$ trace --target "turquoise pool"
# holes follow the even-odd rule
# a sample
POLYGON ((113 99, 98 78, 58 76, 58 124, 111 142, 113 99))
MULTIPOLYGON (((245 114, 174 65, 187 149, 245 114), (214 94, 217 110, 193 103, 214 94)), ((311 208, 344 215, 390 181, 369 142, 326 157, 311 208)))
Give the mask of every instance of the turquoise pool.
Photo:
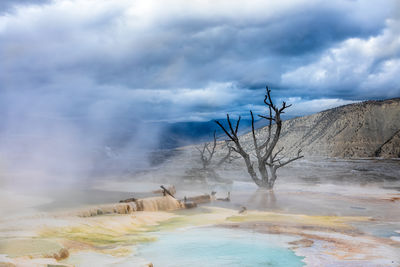
POLYGON ((145 258, 153 263, 155 267, 164 266, 185 267, 189 266, 193 267, 200 266, 273 266, 292 267, 303 266, 302 257, 295 256, 294 252, 287 248, 287 242, 294 240, 294 238, 283 236, 262 234, 248 231, 211 227, 194 228, 170 232, 159 233, 158 237, 158 241, 142 245, 138 249, 138 256, 145 258))

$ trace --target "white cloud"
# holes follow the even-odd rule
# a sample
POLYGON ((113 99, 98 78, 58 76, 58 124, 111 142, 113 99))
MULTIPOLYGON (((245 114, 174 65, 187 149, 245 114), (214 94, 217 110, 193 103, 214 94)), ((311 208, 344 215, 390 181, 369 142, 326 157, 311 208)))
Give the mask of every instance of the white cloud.
POLYGON ((291 116, 301 114, 307 115, 319 112, 325 110, 344 105, 355 103, 357 101, 346 100, 340 99, 334 98, 336 99, 327 98, 308 100, 299 98, 294 100, 290 98, 287 103, 293 106, 286 110, 287 115, 291 116))
POLYGON ((367 39, 355 38, 351 38, 345 41, 323 53, 319 59, 312 63, 282 74, 281 78, 283 83, 289 86, 298 87, 305 87, 321 93, 330 88, 334 91, 338 89, 349 89, 348 95, 356 96, 363 95, 367 97, 385 96, 389 97, 400 96, 400 21, 391 19, 387 21, 387 26, 381 34, 367 39), (385 89, 387 93, 383 92, 385 89))
MULTIPOLYGON (((340 106, 355 103, 358 101, 347 100, 336 98, 331 98, 311 99, 313 100, 308 99, 304 99, 300 97, 292 97, 284 99, 278 99, 274 101, 274 105, 280 106, 284 100, 288 105, 293 105, 285 110, 285 117, 289 117, 303 115, 308 115, 326 110, 340 106)), ((259 104, 257 105, 248 105, 245 107, 249 110, 251 110, 256 114, 267 114, 268 108, 263 104, 259 104)))

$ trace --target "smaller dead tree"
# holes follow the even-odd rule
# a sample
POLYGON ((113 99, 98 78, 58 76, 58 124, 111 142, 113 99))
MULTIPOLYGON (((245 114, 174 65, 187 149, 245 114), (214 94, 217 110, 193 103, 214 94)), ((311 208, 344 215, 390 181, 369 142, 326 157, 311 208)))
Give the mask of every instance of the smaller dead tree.
POLYGON ((225 181, 217 174, 216 169, 222 166, 226 162, 230 162, 237 158, 232 155, 233 148, 226 143, 226 147, 227 151, 226 155, 225 155, 216 162, 213 159, 215 155, 216 151, 217 143, 216 131, 214 131, 213 138, 213 142, 204 143, 202 147, 195 147, 200 153, 200 158, 202 166, 201 168, 193 168, 187 172, 187 175, 194 177, 196 179, 205 180, 206 178, 210 178, 217 181, 225 181))
POLYGON ((212 159, 215 153, 216 143, 217 145, 216 135, 216 131, 214 131, 213 138, 213 144, 211 150, 210 147, 210 143, 204 143, 203 148, 201 149, 198 147, 195 148, 200 152, 200 156, 202 164, 202 168, 205 170, 210 166, 211 162, 212 159))
POLYGON ((283 102, 281 107, 275 106, 270 95, 271 90, 267 87, 264 102, 268 106, 269 114, 266 116, 262 115, 258 115, 259 117, 267 120, 268 122, 266 139, 261 142, 257 138, 254 123, 254 116, 252 111, 250 110, 252 130, 252 137, 258 172, 256 172, 255 163, 251 158, 249 153, 245 151, 241 143, 237 134, 241 118, 240 116, 234 128, 230 120, 229 114, 227 114, 227 121, 229 129, 225 128, 219 121, 215 121, 229 138, 236 145, 231 149, 241 155, 245 162, 249 174, 254 182, 261 188, 273 189, 277 177, 276 173, 278 169, 294 161, 303 157, 301 154, 301 150, 298 151, 297 156, 284 160, 286 157, 279 155, 283 152, 283 147, 275 151, 274 151, 280 136, 282 124, 281 114, 283 114, 285 109, 289 108, 292 105, 286 105, 286 102, 283 102), (272 134, 273 122, 275 127, 274 134, 272 134))
POLYGON ((227 154, 218 161, 215 165, 216 168, 218 168, 223 164, 226 162, 231 163, 235 160, 239 158, 241 158, 240 157, 232 155, 233 148, 232 146, 231 148, 230 141, 225 140, 226 149, 228 150, 227 154))

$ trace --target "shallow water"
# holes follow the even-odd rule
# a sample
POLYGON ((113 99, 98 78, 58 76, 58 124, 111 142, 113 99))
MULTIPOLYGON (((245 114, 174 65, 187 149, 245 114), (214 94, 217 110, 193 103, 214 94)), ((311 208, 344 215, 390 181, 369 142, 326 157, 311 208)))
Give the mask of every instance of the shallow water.
POLYGON ((303 266, 302 258, 295 255, 287 246, 287 243, 296 239, 293 237, 278 235, 270 235, 234 229, 214 228, 204 227, 206 228, 191 228, 178 231, 159 233, 159 240, 155 242, 142 245, 138 248, 138 256, 145 258, 150 261, 156 266, 173 266, 175 267, 184 266, 200 267, 207 266, 283 266, 288 267, 303 266))
POLYGON ((379 223, 363 222, 359 222, 355 223, 352 223, 353 226, 365 233, 373 236, 386 238, 395 237, 400 237, 400 233, 396 232, 400 230, 400 223, 398 222, 384 222, 379 223))
MULTIPOLYGON (((32 236, 30 222, 41 223, 40 218, 50 211, 67 211, 71 209, 110 203, 116 203, 122 198, 155 196, 150 191, 158 189, 161 184, 173 183, 177 189, 177 197, 192 196, 217 191, 217 198, 225 198, 230 191, 231 201, 215 201, 207 205, 227 208, 239 211, 243 206, 250 210, 274 211, 281 213, 315 215, 360 216, 371 217, 372 221, 352 223, 356 230, 372 236, 395 240, 399 240, 400 218, 399 201, 389 199, 400 196, 400 161, 374 160, 350 160, 320 159, 322 160, 296 162, 281 171, 273 192, 259 192, 245 171, 239 172, 240 166, 235 166, 231 172, 219 170, 221 177, 234 180, 231 184, 211 183, 207 184, 189 183, 182 183, 180 173, 170 173, 168 177, 174 176, 176 180, 166 180, 164 169, 158 173, 135 177, 113 177, 95 180, 90 183, 78 183, 73 188, 58 186, 46 188, 20 186, 12 189, 1 185, 0 192, 0 240, 9 237, 32 236), (28 221, 13 218, 21 214, 25 216, 41 215, 32 221, 28 221)), ((91 251, 72 253, 65 263, 70 263, 76 266, 143 266, 143 262, 151 261, 156 266, 303 266, 302 258, 295 255, 286 245, 294 238, 283 235, 272 235, 249 232, 237 229, 195 228, 170 232, 157 232, 160 241, 141 245, 137 253, 122 258, 91 251)), ((177 215, 196 215, 200 209, 176 211, 177 215)), ((51 226, 64 223, 53 219, 45 222, 51 226)), ((318 256, 323 248, 318 247, 310 253, 318 256)), ((190 222, 197 221, 191 217, 190 222)), ((395 249, 389 248, 389 252, 395 249)))

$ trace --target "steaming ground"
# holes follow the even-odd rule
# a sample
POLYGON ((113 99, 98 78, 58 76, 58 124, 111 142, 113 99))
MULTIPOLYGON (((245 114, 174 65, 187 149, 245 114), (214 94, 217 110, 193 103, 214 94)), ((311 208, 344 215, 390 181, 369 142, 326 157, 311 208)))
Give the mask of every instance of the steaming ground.
POLYGON ((260 210, 284 210, 285 212, 327 215, 368 215, 373 211, 377 216, 393 218, 400 221, 400 212, 397 208, 398 202, 390 202, 390 197, 396 198, 400 196, 400 160, 376 159, 350 159, 307 158, 294 162, 288 166, 279 170, 279 177, 274 188, 275 196, 264 199, 258 199, 257 189, 245 170, 245 166, 241 159, 225 165, 217 171, 221 178, 234 183, 223 183, 209 179, 205 182, 191 180, 189 175, 191 168, 200 167, 198 151, 191 147, 185 147, 179 154, 166 160, 166 162, 153 171, 138 173, 134 179, 125 177, 120 180, 112 180, 102 181, 96 185, 94 189, 121 193, 134 192, 137 187, 136 182, 147 184, 151 182, 155 186, 159 184, 172 184, 176 186, 178 197, 207 193, 216 191, 219 198, 226 197, 227 192, 231 192, 231 201, 217 204, 224 207, 238 209, 242 206, 260 210), (363 207, 366 199, 377 200, 368 202, 368 207, 363 207))
MULTIPOLYGON (((70 185, 51 183, 47 186, 42 184, 32 185, 27 187, 17 181, 12 184, 2 184, 1 189, 0 213, 3 217, 18 214, 22 214, 36 212, 47 212, 77 208, 84 206, 117 202, 121 199, 132 197, 146 197, 147 193, 158 188, 162 184, 176 185, 179 197, 216 191, 218 197, 226 197, 227 192, 231 192, 232 201, 225 205, 231 208, 237 208, 244 205, 257 209, 282 209, 289 212, 316 213, 343 215, 369 213, 368 209, 360 208, 353 208, 345 203, 336 201, 334 196, 342 196, 346 198, 363 197, 380 197, 387 194, 397 195, 400 191, 400 161, 385 159, 351 159, 305 158, 279 170, 279 176, 275 188, 275 201, 269 201, 249 202, 257 190, 256 186, 251 182, 241 158, 226 164, 217 170, 220 177, 233 183, 221 183, 209 179, 207 182, 189 180, 188 175, 194 167, 200 167, 197 150, 192 147, 188 147, 159 156, 157 163, 145 170, 130 171, 111 173, 100 173, 88 182, 87 178, 73 177, 74 183, 70 185), (324 194, 329 196, 322 202, 313 200, 313 195, 324 194), (13 203, 12 207, 8 203, 13 203)), ((382 209, 377 206, 376 212, 384 214, 395 201, 382 209)), ((53 179, 69 179, 61 176, 53 179)), ((399 215, 392 212, 391 216, 399 215)), ((3 178, 8 173, 2 173, 3 178)))
MULTIPOLYGON (((59 262, 81 266, 123 266, 133 262, 141 267, 152 259, 136 253, 135 242, 146 242, 153 235, 141 231, 151 226, 162 232, 167 229, 192 226, 213 225, 235 229, 250 230, 265 234, 300 238, 295 245, 287 245, 310 266, 320 266, 328 262, 343 266, 392 266, 400 263, 400 245, 399 241, 400 219, 399 201, 400 197, 400 160, 366 159, 353 160, 318 158, 306 158, 280 170, 274 193, 259 192, 248 176, 241 158, 216 170, 226 183, 209 179, 205 181, 194 181, 190 175, 193 168, 199 167, 198 152, 192 147, 185 147, 158 159, 156 164, 146 170, 100 173, 89 181, 75 177, 73 186, 28 187, 3 184, 0 188, 0 251, 9 240, 25 238, 29 240, 33 237, 39 240, 54 240, 70 251, 70 257, 59 262), (122 199, 133 197, 140 198, 154 195, 149 192, 159 188, 160 184, 176 186, 178 198, 217 191, 217 198, 224 198, 231 191, 231 202, 218 201, 208 204, 215 208, 201 207, 197 209, 177 212, 155 212, 126 215, 104 215, 91 218, 70 217, 74 211, 117 202, 122 199), (238 211, 245 205, 249 214, 238 216, 238 211), (355 247, 360 247, 360 251, 354 252, 355 247), (181 219, 174 222, 176 215, 181 219), (43 229, 47 229, 43 239, 43 229)), ((14 262, 22 263, 30 259, 16 258, 14 262)), ((50 243, 42 243, 39 247, 55 247, 50 243)), ((58 263, 52 259, 46 263, 58 263)), ((219 149, 217 156, 224 155, 219 149)))

